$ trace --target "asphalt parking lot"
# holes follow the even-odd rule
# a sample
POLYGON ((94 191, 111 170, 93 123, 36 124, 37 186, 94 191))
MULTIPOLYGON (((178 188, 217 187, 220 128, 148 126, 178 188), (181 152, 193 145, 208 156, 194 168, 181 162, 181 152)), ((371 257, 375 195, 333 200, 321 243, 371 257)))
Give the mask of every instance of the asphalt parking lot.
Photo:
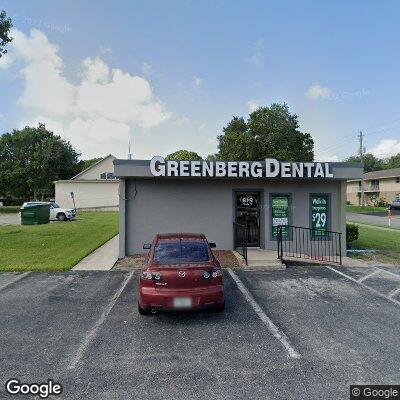
POLYGON ((154 316, 139 316, 136 307, 137 272, 92 272, 0 274, 0 318, 1 348, 0 375, 3 381, 0 387, 0 398, 19 398, 5 394, 4 383, 12 377, 28 383, 46 381, 50 378, 62 384, 64 399, 209 399, 349 399, 349 385, 359 383, 400 384, 400 348, 398 344, 400 319, 400 267, 382 268, 351 268, 314 266, 290 268, 278 271, 225 271, 225 280, 227 305, 224 313, 203 312, 158 314, 154 316))

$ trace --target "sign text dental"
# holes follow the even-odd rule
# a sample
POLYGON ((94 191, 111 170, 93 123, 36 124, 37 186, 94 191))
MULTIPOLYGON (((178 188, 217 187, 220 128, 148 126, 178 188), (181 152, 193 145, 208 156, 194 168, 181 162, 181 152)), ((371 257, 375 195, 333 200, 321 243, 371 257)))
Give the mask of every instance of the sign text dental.
POLYGON ((316 162, 279 162, 278 160, 270 158, 265 159, 265 163, 254 161, 182 161, 166 160, 160 156, 154 156, 150 162, 150 167, 152 175, 156 177, 216 177, 251 178, 277 178, 332 178, 334 177, 330 163, 316 162))

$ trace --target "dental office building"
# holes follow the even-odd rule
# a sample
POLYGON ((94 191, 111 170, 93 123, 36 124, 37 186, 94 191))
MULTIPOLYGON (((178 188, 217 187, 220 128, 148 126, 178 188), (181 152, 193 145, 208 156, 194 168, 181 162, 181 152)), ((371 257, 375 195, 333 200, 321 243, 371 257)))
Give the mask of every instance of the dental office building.
POLYGON ((204 233, 209 241, 217 243, 217 249, 232 250, 237 246, 234 233, 235 224, 246 224, 248 231, 248 246, 273 250, 277 248, 277 225, 290 225, 321 230, 342 232, 342 251, 344 255, 346 245, 345 241, 346 219, 345 211, 346 197, 346 181, 350 179, 359 179, 363 173, 362 164, 311 162, 280 162, 274 159, 267 159, 263 162, 249 161, 167 161, 158 155, 149 160, 114 160, 115 175, 119 180, 120 239, 119 257, 145 252, 143 243, 150 242, 156 233, 177 232, 204 233))

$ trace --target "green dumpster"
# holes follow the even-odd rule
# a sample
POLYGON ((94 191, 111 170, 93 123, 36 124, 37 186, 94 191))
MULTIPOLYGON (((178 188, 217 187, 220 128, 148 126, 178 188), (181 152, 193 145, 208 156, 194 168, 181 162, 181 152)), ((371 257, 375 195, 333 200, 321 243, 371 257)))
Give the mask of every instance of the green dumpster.
POLYGON ((49 223, 50 213, 50 204, 31 204, 23 206, 20 210, 21 216, 21 225, 34 225, 45 224, 49 223))

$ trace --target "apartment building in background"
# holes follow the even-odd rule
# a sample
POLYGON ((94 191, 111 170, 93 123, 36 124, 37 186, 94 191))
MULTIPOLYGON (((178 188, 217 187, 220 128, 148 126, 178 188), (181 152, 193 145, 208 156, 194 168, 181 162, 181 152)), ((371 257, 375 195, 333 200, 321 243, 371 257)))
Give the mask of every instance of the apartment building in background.
MULTIPOLYGON (((364 183, 364 193, 365 205, 375 205, 378 200, 390 203, 400 196, 400 168, 394 168, 383 170, 370 172, 363 174, 364 183)), ((347 180, 347 201, 355 205, 361 205, 362 180, 347 180)))

